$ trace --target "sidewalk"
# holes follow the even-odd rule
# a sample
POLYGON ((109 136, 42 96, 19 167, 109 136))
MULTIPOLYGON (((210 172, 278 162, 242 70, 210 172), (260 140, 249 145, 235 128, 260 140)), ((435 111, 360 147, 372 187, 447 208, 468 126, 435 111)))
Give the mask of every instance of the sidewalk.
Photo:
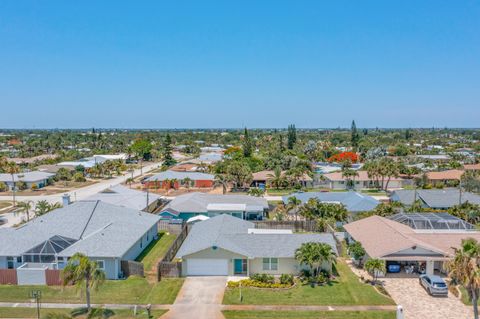
MULTIPOLYGON (((40 303, 41 308, 68 309, 78 308, 85 306, 85 304, 71 303, 44 303, 40 303)), ((91 306, 95 308, 121 309, 133 309, 135 306, 140 307, 145 307, 145 304, 92 304, 91 306)), ((24 303, 6 302, 0 302, 0 308, 36 308, 37 306, 35 302, 24 303)), ((162 309, 169 310, 172 305, 152 305, 152 309, 162 309)))

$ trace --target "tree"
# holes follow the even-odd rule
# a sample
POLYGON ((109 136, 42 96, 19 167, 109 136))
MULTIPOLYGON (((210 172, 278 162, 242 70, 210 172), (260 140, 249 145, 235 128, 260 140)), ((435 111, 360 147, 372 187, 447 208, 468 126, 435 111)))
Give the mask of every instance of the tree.
POLYGON ((128 178, 127 178, 125 182, 127 183, 125 184, 128 184, 131 189, 131 185, 134 183, 134 179, 130 177, 128 178))
POLYGON ((228 186, 229 180, 225 174, 216 174, 215 176, 215 180, 214 182, 215 186, 221 186, 223 194, 226 194, 228 186))
POLYGON ((71 172, 67 169, 63 167, 59 168, 55 176, 57 180, 62 181, 68 181, 70 180, 72 176, 71 177, 71 172))
POLYGON ((17 174, 20 172, 20 168, 18 166, 15 162, 8 162, 5 167, 6 174, 7 173, 11 175, 12 183, 12 188, 13 204, 14 208, 16 206, 15 197, 16 187, 15 174, 17 174))
POLYGON ((171 137, 169 133, 168 132, 163 142, 162 153, 163 165, 169 167, 175 164, 176 162, 174 158, 173 157, 173 150, 171 137))
POLYGON ((51 204, 45 200, 41 200, 36 203, 34 211, 35 212, 35 216, 38 217, 43 215, 53 210, 61 207, 61 204, 57 202, 55 204, 51 204))
POLYGON ((459 205, 456 205, 448 209, 448 213, 452 215, 462 219, 474 225, 480 223, 480 205, 472 203, 471 203, 467 201, 459 205))
POLYGON ((356 241, 356 242, 351 243, 348 247, 349 254, 352 256, 354 260, 360 261, 366 254, 366 252, 360 242, 356 241))
POLYGON ((252 155, 253 151, 253 147, 252 142, 249 136, 247 128, 245 127, 244 131, 243 144, 243 151, 244 157, 249 157, 252 155))
POLYGON ((286 180, 284 175, 282 172, 280 167, 276 167, 273 172, 273 174, 271 173, 267 174, 267 176, 269 184, 277 189, 278 189, 285 186, 286 180))
POLYGON ((192 185, 192 179, 187 176, 188 177, 185 177, 182 181, 185 187, 185 189, 186 187, 188 192, 189 190, 192 185))
POLYGON ((96 290, 105 280, 105 273, 99 269, 97 263, 88 259, 88 257, 81 253, 75 253, 68 261, 62 272, 62 277, 63 285, 74 284, 80 289, 85 291, 87 310, 90 311, 91 307, 90 297, 91 289, 96 290))
POLYGON ((287 213, 287 211, 285 205, 281 204, 278 204, 274 209, 272 213, 273 217, 273 220, 278 221, 282 221, 284 220, 287 213))
POLYGON ((76 182, 85 182, 86 180, 86 179, 83 173, 79 172, 76 172, 73 176, 73 180, 76 182))
POLYGON ((347 219, 348 213, 347 209, 341 204, 320 202, 317 198, 311 198, 300 207, 300 214, 308 220, 316 220, 318 226, 321 231, 329 231, 330 229, 335 227, 335 223, 344 221, 347 219))
POLYGON ((373 211, 373 214, 376 215, 384 217, 390 216, 400 212, 401 207, 402 209, 402 204, 399 202, 382 202, 378 205, 377 205, 373 211))
POLYGON ((315 276, 319 273, 321 266, 325 263, 331 264, 335 263, 336 256, 332 249, 330 245, 324 243, 312 242, 308 242, 302 244, 295 252, 295 259, 301 264, 307 265, 313 272, 315 276))
POLYGON ((266 191, 260 188, 255 187, 251 187, 250 189, 249 187, 248 193, 249 195, 257 197, 262 197, 264 194, 265 192, 266 191))
POLYGON ((19 211, 26 214, 27 220, 28 222, 30 219, 30 211, 32 208, 32 206, 33 202, 28 200, 26 201, 20 202, 18 203, 19 211))
POLYGON ((302 203, 302 201, 294 196, 292 196, 288 198, 287 207, 286 205, 286 210, 288 213, 292 211, 294 212, 295 216, 295 221, 299 220, 298 219, 298 216, 299 208, 302 203))
POLYGON ((357 130, 356 124, 354 120, 353 119, 351 126, 351 144, 354 150, 357 150, 360 139, 360 136, 357 130))
POLYGON ((466 290, 473 305, 474 317, 475 319, 479 319, 478 310, 478 301, 480 293, 480 245, 474 238, 469 238, 462 241, 461 249, 455 249, 455 257, 446 264, 446 267, 449 272, 449 276, 458 284, 462 285, 466 290))
POLYGON ((368 272, 372 274, 373 278, 373 280, 372 284, 375 284, 377 280, 379 272, 380 273, 385 273, 386 271, 386 265, 384 260, 377 259, 373 258, 371 258, 365 263, 364 267, 368 272))
POLYGON ((291 150, 293 149, 295 144, 296 144, 297 139, 296 132, 296 128, 294 124, 292 124, 288 126, 287 137, 287 148, 291 150))
POLYGON ((227 167, 227 173, 228 179, 232 181, 234 185, 235 191, 239 188, 243 188, 245 185, 250 183, 253 177, 249 166, 243 161, 235 160, 230 163, 227 167))
POLYGON ((137 156, 137 158, 139 158, 145 160, 149 160, 151 157, 151 152, 153 147, 151 143, 147 140, 146 139, 138 138, 130 147, 130 152, 131 152, 137 156))

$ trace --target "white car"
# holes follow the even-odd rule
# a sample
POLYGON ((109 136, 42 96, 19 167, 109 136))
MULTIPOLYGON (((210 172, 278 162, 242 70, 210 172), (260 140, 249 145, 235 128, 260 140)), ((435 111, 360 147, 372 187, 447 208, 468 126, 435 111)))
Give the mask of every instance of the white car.
POLYGON ((433 275, 420 275, 419 280, 420 284, 426 289, 429 294, 433 296, 436 295, 444 296, 448 296, 448 289, 447 285, 443 279, 441 277, 433 275))

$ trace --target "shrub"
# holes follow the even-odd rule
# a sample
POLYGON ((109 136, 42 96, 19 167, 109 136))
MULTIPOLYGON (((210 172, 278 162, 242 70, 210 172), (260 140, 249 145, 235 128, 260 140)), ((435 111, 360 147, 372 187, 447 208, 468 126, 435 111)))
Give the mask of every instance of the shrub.
POLYGON ((17 183, 16 184, 17 189, 22 190, 23 190, 27 189, 27 185, 26 182, 21 181, 17 183))
POLYGON ((241 285, 243 287, 267 288, 287 288, 292 286, 294 284, 284 284, 277 282, 262 282, 255 280, 249 279, 245 279, 243 280, 234 282, 230 280, 227 284, 227 288, 237 288, 241 285))
POLYGON ((316 278, 316 282, 319 284, 324 284, 328 282, 329 280, 329 275, 324 272, 320 272, 318 276, 316 278))
POLYGON ((86 179, 82 173, 80 172, 78 172, 74 174, 73 179, 76 182, 85 182, 86 180, 86 179))
POLYGON ((31 185, 31 190, 35 191, 36 190, 38 189, 38 185, 34 183, 31 185))
POLYGON ((4 182, 0 182, 0 192, 4 192, 7 191, 7 186, 4 182))
POLYGON ((274 276, 266 274, 254 274, 250 276, 250 278, 251 280, 256 281, 263 283, 272 283, 272 285, 275 281, 275 280, 274 276))
POLYGON ((293 275, 289 274, 282 274, 280 277, 280 283, 282 284, 293 285, 294 281, 294 279, 293 275))

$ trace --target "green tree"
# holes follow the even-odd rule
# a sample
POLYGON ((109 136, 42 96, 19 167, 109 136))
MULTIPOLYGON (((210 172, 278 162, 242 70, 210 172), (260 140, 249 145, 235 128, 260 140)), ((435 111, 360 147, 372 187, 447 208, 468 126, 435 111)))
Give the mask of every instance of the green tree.
POLYGON ((379 273, 385 273, 386 271, 386 265, 384 260, 372 258, 365 262, 364 268, 373 276, 373 283, 374 285, 377 281, 377 280, 379 273))
POLYGON ((16 179, 15 181, 16 173, 17 175, 20 171, 20 169, 18 166, 15 162, 7 162, 4 169, 6 172, 7 173, 11 175, 12 185, 12 189, 13 205, 15 208, 16 204, 15 200, 16 186, 16 179))
POLYGON ((33 202, 28 200, 26 201, 18 202, 19 211, 26 214, 27 220, 28 222, 30 219, 30 211, 32 208, 32 206, 33 202))
POLYGON ((294 124, 292 124, 288 126, 287 137, 287 148, 291 150, 293 149, 296 143, 297 139, 296 128, 294 124))
POLYGON ((355 121, 353 119, 351 126, 351 144, 354 150, 357 150, 359 145, 360 137, 359 133, 358 133, 355 121))
POLYGON ((287 202, 286 209, 287 213, 293 211, 295 215, 295 221, 299 220, 298 219, 299 208, 302 203, 302 201, 294 196, 290 196, 292 197, 289 197, 287 202))
POLYGON ((222 188, 222 193, 225 194, 226 194, 228 187, 229 180, 226 174, 217 174, 216 173, 214 182, 215 186, 221 186, 222 188))
POLYGON ((45 200, 39 200, 35 205, 35 210, 34 208, 35 216, 37 217, 41 216, 53 210, 61 207, 61 204, 57 202, 53 204, 51 204, 45 200))
POLYGON ((366 252, 360 242, 352 242, 348 247, 349 254, 356 260, 359 261, 366 255, 366 252))
POLYGON ((164 140, 162 148, 162 155, 163 165, 167 167, 173 166, 176 162, 174 158, 173 157, 173 149, 171 137, 169 133, 168 132, 164 140))
POLYGON ((192 182, 193 180, 187 176, 188 177, 185 177, 182 181, 184 185, 184 186, 187 190, 187 193, 192 185, 192 182))
POLYGON ((253 144, 248 132, 247 128, 245 127, 244 131, 243 144, 243 151, 244 157, 249 157, 252 155, 253 151, 253 144))
POLYGON ((466 290, 473 306, 474 316, 475 319, 479 319, 478 308, 478 301, 480 294, 480 245, 474 238, 469 238, 462 241, 461 249, 455 249, 455 257, 446 264, 446 267, 449 272, 449 276, 453 279, 455 283, 462 285, 466 290))
POLYGON ((232 181, 234 185, 235 191, 239 188, 243 188, 250 183, 253 177, 249 166, 243 161, 236 160, 238 161, 232 161, 227 167, 227 173, 228 179, 232 181))
POLYGON ((278 189, 284 187, 286 183, 286 179, 283 173, 282 172, 280 167, 276 167, 273 172, 273 174, 271 173, 267 174, 268 182, 268 183, 276 189, 278 189))
MULTIPOLYGON (((307 265, 314 273, 315 276, 320 272, 320 268, 325 264, 331 265, 335 263, 336 257, 331 246, 327 244, 323 243, 313 242, 308 242, 302 244, 295 252, 295 259, 301 264, 307 265)), ((331 271, 331 267, 329 270, 331 271)))
POLYGON ((264 195, 265 191, 262 189, 261 188, 251 187, 250 189, 249 187, 248 193, 249 195, 257 197, 262 197, 264 195))
POLYGON ((138 138, 140 139, 135 140, 133 144, 130 147, 130 152, 131 152, 136 155, 137 158, 142 159, 147 161, 147 160, 151 159, 151 154, 153 146, 152 145, 148 140, 142 138, 138 138))
POLYGON ((462 219, 472 224, 476 225, 480 223, 480 205, 472 203, 471 203, 467 201, 459 205, 456 205, 448 209, 448 213, 452 215, 462 219))
POLYGON ((62 271, 62 277, 63 285, 73 284, 77 286, 77 288, 84 290, 86 298, 86 302, 87 310, 90 311, 91 307, 90 294, 91 296, 91 289, 96 290, 105 280, 105 273, 99 269, 97 264, 95 261, 91 261, 88 257, 81 253, 76 253, 69 259, 67 264, 62 271))

